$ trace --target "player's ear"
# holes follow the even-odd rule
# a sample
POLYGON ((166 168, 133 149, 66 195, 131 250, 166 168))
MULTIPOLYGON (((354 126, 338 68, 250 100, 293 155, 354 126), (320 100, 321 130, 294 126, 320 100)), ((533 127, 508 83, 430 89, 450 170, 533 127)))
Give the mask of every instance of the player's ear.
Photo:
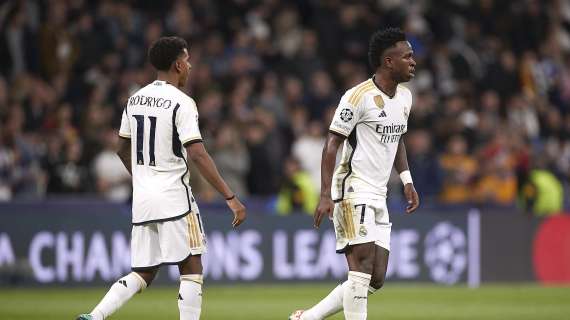
POLYGON ((182 71, 182 67, 180 59, 176 59, 174 63, 174 67, 177 73, 181 73, 182 71))
POLYGON ((391 68, 392 68, 392 64, 393 60, 391 56, 389 55, 385 55, 383 58, 383 62, 386 67, 391 68))

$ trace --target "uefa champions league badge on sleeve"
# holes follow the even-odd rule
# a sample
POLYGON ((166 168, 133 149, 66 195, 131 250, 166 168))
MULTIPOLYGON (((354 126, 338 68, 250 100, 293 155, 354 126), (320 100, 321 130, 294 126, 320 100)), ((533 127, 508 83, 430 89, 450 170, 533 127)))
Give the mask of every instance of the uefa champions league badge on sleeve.
POLYGON ((353 118, 353 111, 348 108, 346 108, 342 110, 340 114, 340 118, 345 122, 348 122, 352 120, 353 118))

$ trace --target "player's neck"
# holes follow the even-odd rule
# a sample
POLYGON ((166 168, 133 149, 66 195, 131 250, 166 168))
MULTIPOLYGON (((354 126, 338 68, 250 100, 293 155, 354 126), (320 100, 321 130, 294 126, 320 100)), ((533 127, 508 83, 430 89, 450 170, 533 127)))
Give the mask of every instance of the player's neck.
POLYGON ((389 97, 392 98, 395 96, 396 91, 398 83, 389 76, 388 74, 380 72, 376 72, 373 78, 373 81, 377 88, 380 90, 389 97))
POLYGON ((167 72, 160 72, 160 70, 157 74, 157 80, 162 81, 164 81, 176 87, 179 87, 177 86, 178 82, 178 76, 167 72))

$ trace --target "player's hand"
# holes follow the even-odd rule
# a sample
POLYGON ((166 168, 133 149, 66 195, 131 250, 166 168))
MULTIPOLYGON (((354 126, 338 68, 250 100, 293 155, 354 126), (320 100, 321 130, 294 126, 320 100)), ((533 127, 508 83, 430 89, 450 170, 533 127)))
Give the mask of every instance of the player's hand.
POLYGON ((406 213, 409 214, 415 211, 419 206, 420 200, 419 202, 419 197, 412 183, 409 183, 404 186, 404 194, 408 204, 406 208, 406 213))
POLYGON ((315 211, 314 216, 314 227, 318 229, 321 223, 324 216, 327 215, 330 219, 332 216, 334 206, 334 202, 330 196, 321 196, 319 203, 315 211))
POLYGON ((245 206, 241 203, 237 197, 236 195, 235 197, 230 200, 227 200, 226 203, 228 206, 232 211, 234 215, 234 219, 233 220, 232 225, 234 228, 240 225, 246 218, 246 210, 245 206))

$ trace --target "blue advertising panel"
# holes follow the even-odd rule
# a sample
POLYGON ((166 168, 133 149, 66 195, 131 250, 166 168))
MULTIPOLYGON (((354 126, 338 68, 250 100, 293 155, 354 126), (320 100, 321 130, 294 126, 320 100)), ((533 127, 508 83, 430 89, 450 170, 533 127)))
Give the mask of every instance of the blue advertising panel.
MULTIPOLYGON (((113 280, 130 271, 130 208, 124 205, 104 203, 67 202, 36 204, 4 204, 0 206, 0 213, 3 222, 0 228, 0 281, 5 284, 99 285, 113 280)), ((312 219, 307 216, 280 217, 251 212, 248 220, 238 229, 232 229, 230 213, 217 210, 202 210, 207 235, 208 251, 203 258, 206 279, 209 283, 246 282, 330 281, 345 279, 347 272, 345 257, 335 253, 335 238, 331 221, 325 221, 319 230, 312 229, 312 219)), ((392 214, 391 252, 387 278, 394 281, 433 282, 446 284, 463 283, 476 285, 480 282, 479 214, 475 212, 459 212, 440 214, 434 211, 421 211, 414 215, 392 214)), ((158 284, 179 280, 176 266, 165 266, 157 280, 158 284)))

